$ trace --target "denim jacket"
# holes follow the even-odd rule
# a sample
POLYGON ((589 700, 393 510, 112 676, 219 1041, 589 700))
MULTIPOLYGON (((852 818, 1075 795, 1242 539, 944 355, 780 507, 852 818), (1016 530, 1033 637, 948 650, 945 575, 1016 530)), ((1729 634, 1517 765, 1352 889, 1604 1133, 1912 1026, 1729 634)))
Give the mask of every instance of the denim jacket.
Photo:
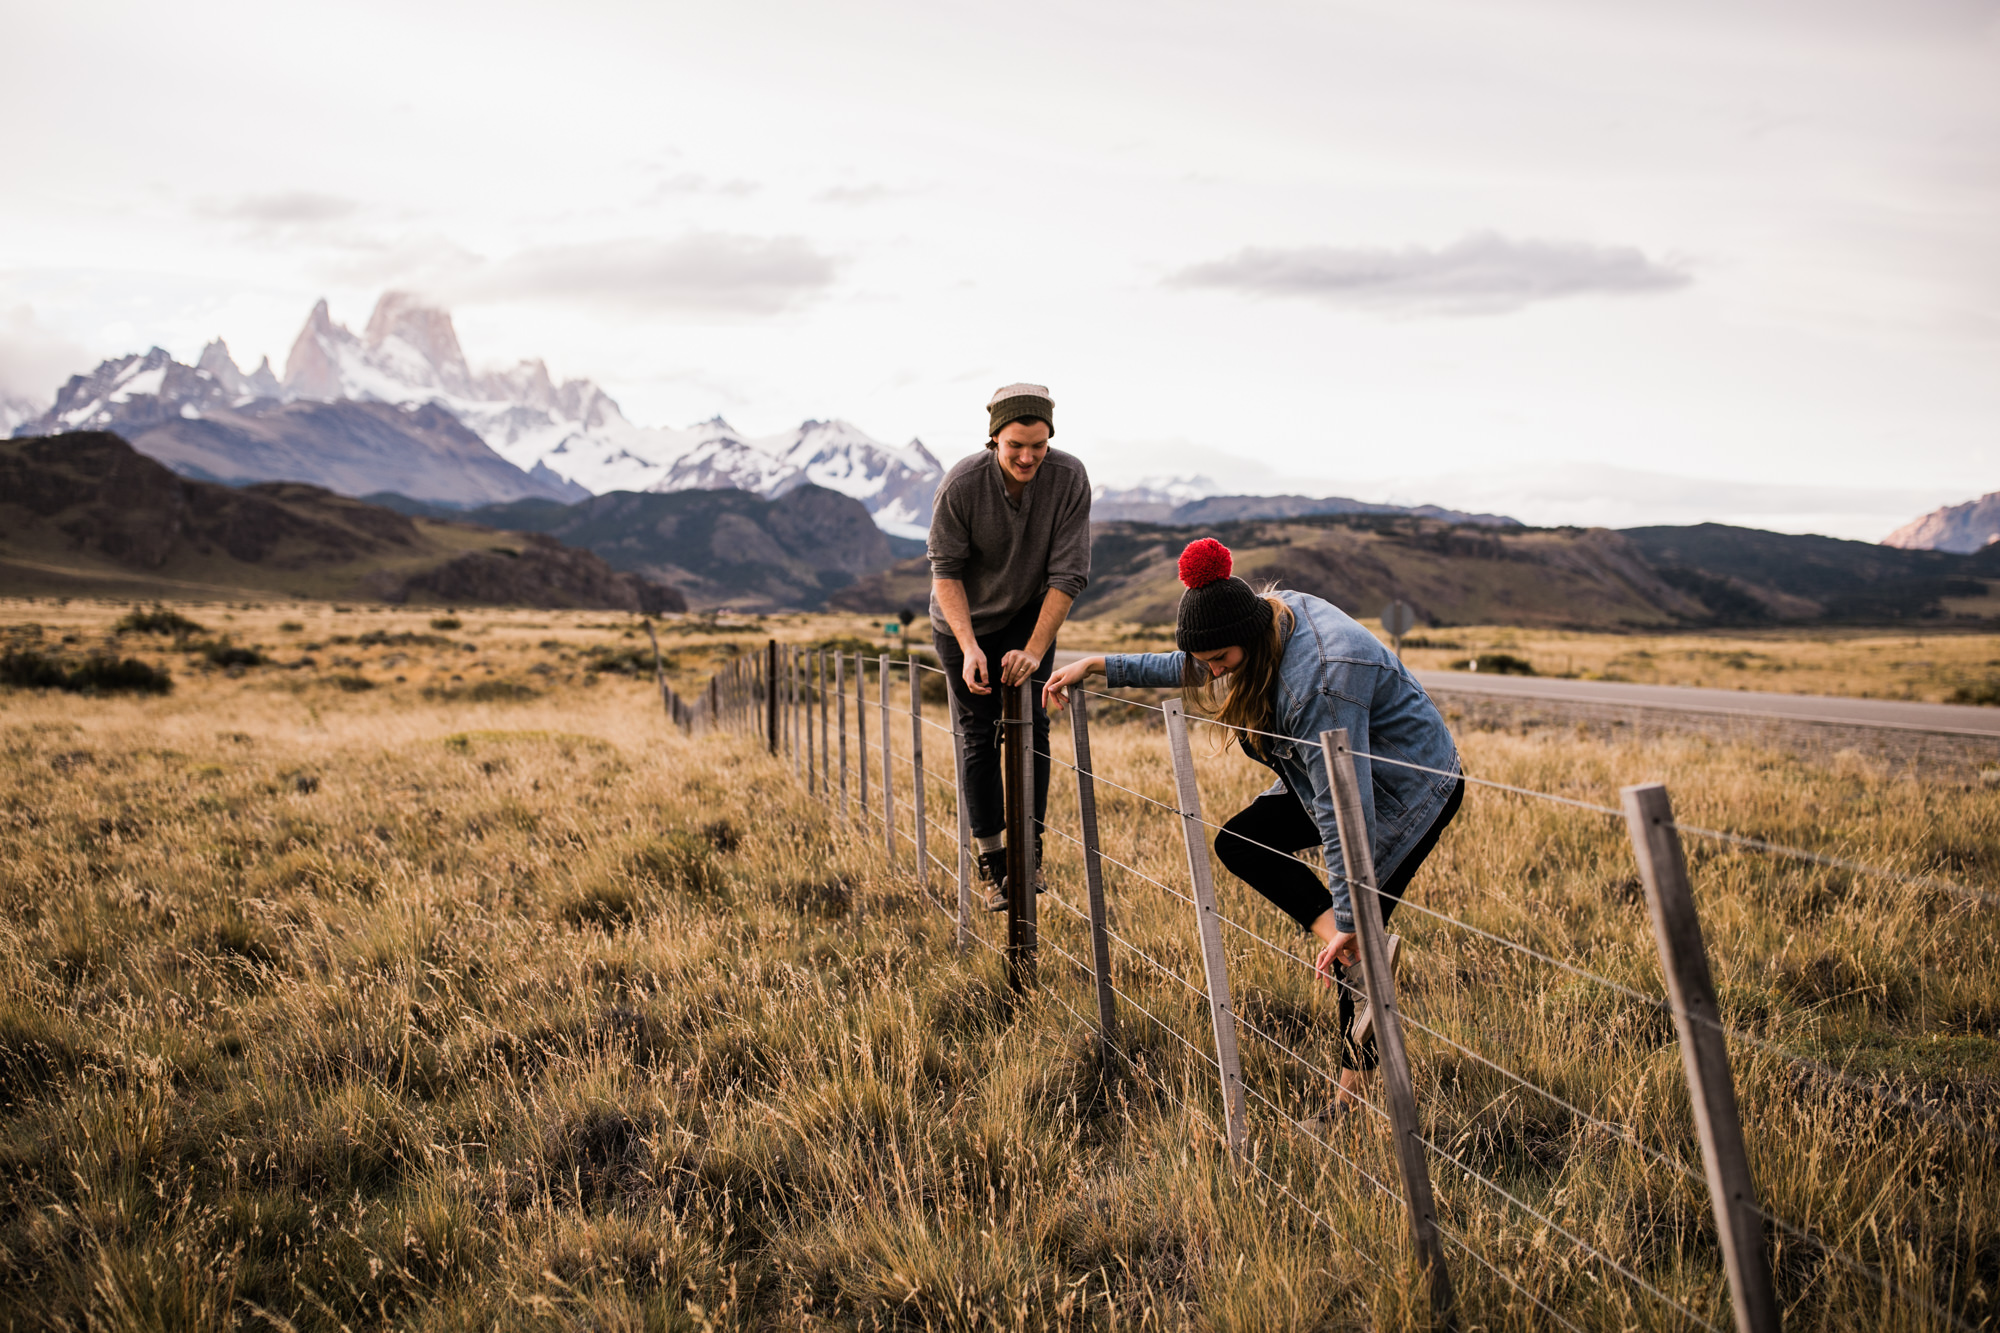
MULTIPOLYGON (((1354 929, 1330 787, 1319 741, 1320 732, 1346 727, 1354 756, 1378 884, 1386 882, 1435 821, 1455 786, 1460 766, 1455 744, 1439 711, 1401 662, 1375 636, 1332 604, 1308 594, 1286 590, 1276 594, 1294 613, 1294 625, 1283 654, 1272 730, 1292 739, 1282 741, 1265 738, 1265 762, 1279 777, 1266 794, 1289 789, 1312 815, 1320 830, 1336 924, 1343 932, 1354 929), (1377 768, 1363 754, 1376 754, 1441 771, 1430 772, 1387 764, 1377 768)), ((1176 687, 1182 684, 1186 653, 1114 654, 1105 658, 1109 687, 1176 687)))

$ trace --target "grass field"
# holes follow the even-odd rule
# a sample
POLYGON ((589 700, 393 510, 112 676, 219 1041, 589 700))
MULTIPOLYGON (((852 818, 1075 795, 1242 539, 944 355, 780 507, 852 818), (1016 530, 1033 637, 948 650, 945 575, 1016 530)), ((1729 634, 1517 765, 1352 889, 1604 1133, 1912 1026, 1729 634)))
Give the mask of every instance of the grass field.
MULTIPOLYGON (((686 739, 665 726, 645 668, 586 670, 646 643, 642 630, 600 613, 463 612, 439 630, 421 612, 189 606, 186 615, 300 666, 205 667, 159 643, 177 689, 153 700, 0 691, 0 1325, 29 1328, 1409 1328, 1426 1323, 1398 1212, 1359 1173, 1395 1178, 1383 1132, 1365 1115, 1338 1122, 1329 1153, 1253 1098, 1257 1161, 1303 1203, 1219 1152, 1214 1078, 1179 1039, 1209 1048, 1198 1000, 1120 949, 1121 1043, 1138 1067, 1101 1068, 1077 1018, 1090 992, 1057 950, 1087 957, 1079 924, 1045 898, 1043 987, 1014 1000, 986 947, 955 958, 950 923, 880 844, 801 792, 790 768, 725 735, 686 739)), ((1695 887, 1730 1023, 1931 1108, 1922 1115, 1738 1044, 1735 1070, 1765 1203, 1978 1327, 2000 1319, 2000 992, 1993 911, 1957 895, 1693 845, 1695 887)), ((1819 766, 1691 738, 1644 745, 1478 731, 1462 738, 1471 773, 1606 804, 1625 781, 1666 780, 1684 818, 1985 888, 2000 889, 2000 806, 1986 787, 1890 777, 1857 758, 1819 766)), ((1729 1319, 1701 1184, 1420 1032, 1410 1039, 1431 1140, 1711 1323, 1729 1319)), ((1672 1031, 1657 1011, 1408 909, 1404 1008, 1420 1022, 1698 1169, 1672 1031)), ((1622 827, 1608 818, 1475 788, 1411 900, 1653 994, 1659 977, 1622 827)), ((1687 1321, 1452 1165, 1433 1172, 1445 1223, 1501 1270, 1587 1328, 1683 1328, 1687 1321)), ((1223 912, 1295 953, 1227 934, 1243 1015, 1317 1063, 1335 1060, 1328 1015, 1283 918, 1219 870, 1223 912)), ((1776 1267, 1791 1329, 1945 1329, 1947 1322, 1778 1233, 1776 1267)), ((1198 985, 1201 967, 1185 906, 1114 866, 1111 921, 1122 937, 1198 985)), ((1110 787, 1100 791, 1107 852, 1171 886, 1187 872, 1171 821, 1110 787)), ((1094 733, 1100 772, 1141 792, 1166 794, 1164 744, 1143 709, 1111 709, 1094 733)), ((1454 1252, 1465 1328, 1549 1328, 1528 1300, 1454 1252)), ((1246 1080, 1287 1114, 1323 1109, 1324 1082, 1246 1035, 1246 1080)), ((15 641, 98 643, 121 608, 11 604, 15 641)), ((1206 808, 1219 818, 1263 785, 1253 765, 1198 745, 1206 808)), ((697 624, 662 635, 690 689, 731 636, 697 624)), ((1081 902, 1075 859, 1060 836, 1050 841, 1051 894, 1081 902)), ((910 812, 907 718, 893 728, 903 826, 910 812)), ((933 786, 934 849, 951 861, 949 793, 933 786)), ((1058 778, 1051 823, 1074 829, 1070 787, 1058 778)), ((783 624, 787 637, 831 633, 832 620, 783 624)))

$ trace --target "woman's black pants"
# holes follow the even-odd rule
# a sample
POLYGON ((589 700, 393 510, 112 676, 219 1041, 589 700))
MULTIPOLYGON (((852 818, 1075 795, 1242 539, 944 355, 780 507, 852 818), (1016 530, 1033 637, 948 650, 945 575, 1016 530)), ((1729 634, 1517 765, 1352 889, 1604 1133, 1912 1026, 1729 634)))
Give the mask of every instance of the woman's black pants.
MULTIPOLYGON (((1226 822, 1214 843, 1218 857, 1229 870, 1284 911, 1306 929, 1333 905, 1322 874, 1288 854, 1323 845, 1317 824, 1289 789, 1263 795, 1226 822)), ((1460 780, 1428 831, 1378 891, 1385 926, 1412 879, 1460 808, 1465 784, 1460 780)), ((1357 1051, 1349 1038, 1354 1018, 1354 995, 1337 964, 1335 969, 1343 1068, 1374 1069, 1376 1058, 1373 1042, 1357 1051)))

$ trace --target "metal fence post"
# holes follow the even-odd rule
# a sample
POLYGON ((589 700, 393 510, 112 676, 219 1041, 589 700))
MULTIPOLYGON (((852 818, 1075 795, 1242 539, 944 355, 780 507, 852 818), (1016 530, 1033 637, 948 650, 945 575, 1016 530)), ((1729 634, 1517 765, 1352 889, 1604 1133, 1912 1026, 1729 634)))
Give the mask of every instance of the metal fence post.
POLYGON ((1218 1065, 1221 1075, 1227 1144, 1233 1156, 1241 1156, 1247 1142, 1247 1114, 1226 961, 1216 909, 1208 843, 1201 817, 1200 799, 1182 701, 1169 698, 1162 705, 1191 882, 1218 1065))
POLYGON ((1455 1296, 1437 1228, 1436 1210, 1398 1010, 1369 837, 1354 758, 1345 728, 1322 732, 1320 742, 1332 792, 1341 851, 1369 1000, 1374 1016, 1373 1026, 1416 1254, 1430 1277, 1432 1311, 1441 1321, 1452 1321, 1455 1296))
POLYGON ((866 724, 867 709, 866 696, 866 658, 857 651, 855 655, 856 692, 855 697, 857 770, 858 780, 858 806, 864 828, 869 824, 868 744, 866 724))
POLYGON ((1742 1333, 1776 1333, 1779 1318, 1753 1180, 1751 1176, 1716 993, 1692 896, 1689 875, 1665 785, 1655 783, 1623 787, 1622 801, 1646 896, 1680 1046, 1737 1328, 1742 1333))
POLYGON ((1100 1030, 1100 1060, 1107 1068, 1116 1039, 1116 1017, 1110 969, 1110 954, 1094 787, 1094 773, 1087 719, 1087 699, 1081 690, 1071 690, 1070 708, 1082 853, 1085 873, 1100 1030))
POLYGON ((1010 987, 1019 992, 1035 983, 1037 945, 1033 842, 1033 755, 1028 733, 1031 724, 1027 691, 1033 688, 1031 680, 1014 687, 995 682, 1002 696, 1002 747, 1006 841, 1007 911, 1007 970, 1010 987))
POLYGON ((846 653, 838 651, 834 653, 834 688, 838 729, 838 780, 840 813, 843 820, 850 819, 848 780, 848 735, 847 698, 844 678, 846 653))
POLYGON ((912 794, 914 850, 919 888, 928 894, 929 885, 925 787, 924 783, 921 702, 921 684, 918 666, 914 660, 907 660, 910 690, 910 720, 912 743, 912 794))
POLYGON ((878 657, 879 704, 882 724, 881 729, 882 805, 883 812, 885 857, 891 865, 896 858, 892 733, 889 725, 890 707, 889 687, 890 659, 886 653, 878 657))
POLYGON ((967 784, 966 761, 963 733, 959 726, 955 704, 951 703, 948 691, 948 715, 952 721, 958 854, 957 863, 957 921, 954 943, 955 951, 962 954, 971 941, 971 917, 972 847, 969 812, 965 797, 967 784))

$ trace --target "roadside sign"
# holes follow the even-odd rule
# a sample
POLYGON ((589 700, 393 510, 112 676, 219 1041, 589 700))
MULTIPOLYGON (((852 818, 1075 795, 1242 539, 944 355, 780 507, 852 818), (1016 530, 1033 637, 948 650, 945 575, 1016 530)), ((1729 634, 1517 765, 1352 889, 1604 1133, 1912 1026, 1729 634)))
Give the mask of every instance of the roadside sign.
POLYGON ((1407 602, 1397 599, 1388 604, 1380 615, 1384 630, 1393 640, 1396 653, 1400 658, 1402 638, 1418 624, 1417 611, 1407 602))

